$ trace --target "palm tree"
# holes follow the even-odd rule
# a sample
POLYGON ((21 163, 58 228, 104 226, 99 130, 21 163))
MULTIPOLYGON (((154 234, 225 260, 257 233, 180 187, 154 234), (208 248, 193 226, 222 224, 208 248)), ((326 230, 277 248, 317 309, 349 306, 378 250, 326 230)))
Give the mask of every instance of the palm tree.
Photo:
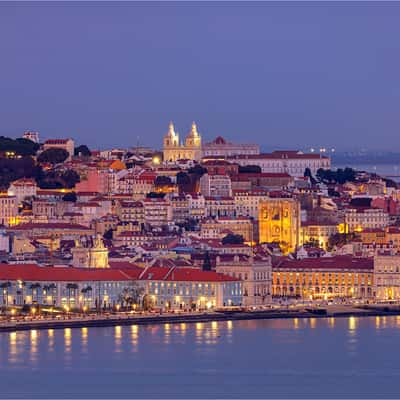
POLYGON ((66 285, 68 296, 68 304, 70 307, 70 302, 71 294, 74 293, 74 298, 75 296, 75 290, 78 289, 78 285, 74 283, 69 283, 66 285))
POLYGON ((87 294, 92 292, 92 287, 90 286, 88 286, 86 287, 81 290, 82 295, 83 293, 83 298, 84 306, 85 306, 89 299, 87 298, 87 294))
POLYGON ((51 297, 51 305, 53 305, 54 295, 54 289, 58 288, 57 287, 56 284, 52 283, 47 285, 46 284, 43 288, 43 291, 46 291, 46 295, 51 297))
POLYGON ((25 304, 24 293, 24 289, 26 285, 26 282, 22 281, 18 281, 17 284, 18 285, 17 287, 16 294, 20 296, 21 296, 21 305, 25 304), (19 290, 18 287, 18 286, 20 286, 19 290))
POLYGON ((3 288, 3 305, 4 303, 7 307, 8 305, 8 299, 9 289, 12 285, 10 281, 6 281, 8 282, 3 282, 0 286, 2 290, 3 288))
POLYGON ((39 283, 34 283, 30 285, 30 288, 32 292, 32 303, 34 303, 34 292, 36 295, 36 303, 38 303, 39 293, 38 289, 42 287, 41 286, 39 283))

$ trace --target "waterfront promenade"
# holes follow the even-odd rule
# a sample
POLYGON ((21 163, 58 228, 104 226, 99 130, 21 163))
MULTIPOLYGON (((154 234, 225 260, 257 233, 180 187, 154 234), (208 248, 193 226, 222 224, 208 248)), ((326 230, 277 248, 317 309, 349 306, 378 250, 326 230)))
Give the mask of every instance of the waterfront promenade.
POLYGON ((173 323, 184 323, 241 320, 308 318, 344 317, 355 316, 359 317, 370 316, 400 315, 400 306, 386 305, 371 305, 358 307, 350 305, 330 305, 322 308, 303 308, 299 307, 289 308, 284 307, 267 310, 241 311, 205 312, 187 313, 122 313, 74 314, 62 314, 51 316, 38 315, 34 316, 21 316, 4 319, 0 322, 0 332, 20 331, 34 329, 54 329, 109 326, 128 325, 139 325, 173 323))

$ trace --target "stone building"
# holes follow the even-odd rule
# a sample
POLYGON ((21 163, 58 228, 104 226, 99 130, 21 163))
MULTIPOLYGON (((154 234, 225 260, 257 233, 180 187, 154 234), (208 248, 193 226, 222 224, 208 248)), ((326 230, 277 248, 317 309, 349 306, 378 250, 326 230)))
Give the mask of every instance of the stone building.
POLYGON ((271 198, 267 200, 261 201, 259 207, 259 237, 260 243, 269 243, 274 242, 280 244, 283 251, 287 252, 295 250, 299 244, 300 226, 300 204, 297 200, 290 198, 271 198))
POLYGON ((175 131, 172 121, 169 125, 169 129, 167 133, 164 137, 163 146, 163 157, 165 162, 174 162, 181 159, 186 159, 199 161, 202 157, 201 137, 197 130, 198 129, 194 121, 193 123, 190 131, 186 137, 184 144, 179 142, 179 133, 175 131))

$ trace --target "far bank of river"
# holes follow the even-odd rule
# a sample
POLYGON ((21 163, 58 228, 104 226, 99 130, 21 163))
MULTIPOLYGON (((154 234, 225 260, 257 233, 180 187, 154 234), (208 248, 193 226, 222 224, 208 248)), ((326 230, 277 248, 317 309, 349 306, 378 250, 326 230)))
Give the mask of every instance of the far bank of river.
POLYGON ((385 316, 392 315, 400 315, 400 306, 381 305, 357 307, 345 305, 347 306, 328 306, 322 309, 289 309, 233 312, 221 312, 169 314, 169 313, 162 314, 134 315, 130 314, 90 315, 82 317, 68 316, 64 316, 61 318, 33 318, 22 320, 17 320, 5 321, 0 323, 0 332, 8 332, 29 330, 48 329, 80 328, 85 327, 101 327, 127 325, 141 325, 173 323, 188 323, 222 321, 247 320, 278 319, 303 318, 349 317, 385 316))

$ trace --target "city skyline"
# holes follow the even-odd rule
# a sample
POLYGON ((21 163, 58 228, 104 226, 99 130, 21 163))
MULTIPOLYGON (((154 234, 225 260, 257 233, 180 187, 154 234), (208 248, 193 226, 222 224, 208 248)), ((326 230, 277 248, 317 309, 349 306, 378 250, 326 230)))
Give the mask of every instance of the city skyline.
POLYGON ((397 130, 400 120, 396 107, 400 91, 397 81, 397 72, 400 59, 397 39, 400 29, 397 22, 400 11, 398 4, 296 3, 253 3, 245 7, 240 3, 120 3, 115 8, 106 3, 1 3, 0 34, 9 39, 0 44, 2 60, 0 115, 2 121, 0 135, 18 137, 26 130, 38 130, 43 138, 70 137, 93 148, 141 145, 161 147, 160 137, 166 133, 169 121, 173 119, 180 134, 186 134, 193 120, 197 122, 201 134, 207 142, 220 135, 235 142, 257 142, 267 151, 278 148, 334 147, 338 149, 359 148, 391 149, 398 143, 397 130))

